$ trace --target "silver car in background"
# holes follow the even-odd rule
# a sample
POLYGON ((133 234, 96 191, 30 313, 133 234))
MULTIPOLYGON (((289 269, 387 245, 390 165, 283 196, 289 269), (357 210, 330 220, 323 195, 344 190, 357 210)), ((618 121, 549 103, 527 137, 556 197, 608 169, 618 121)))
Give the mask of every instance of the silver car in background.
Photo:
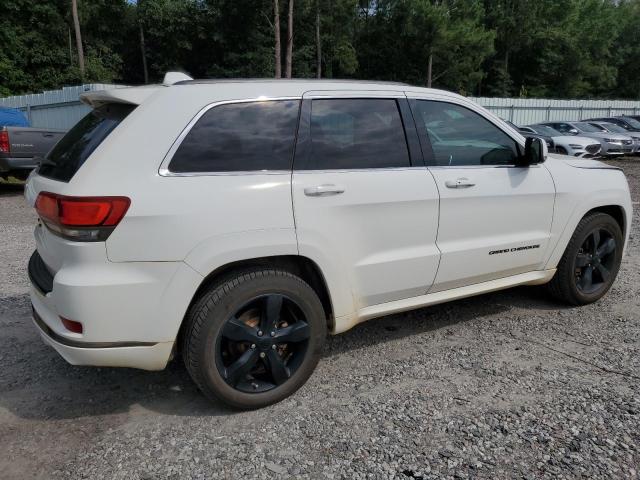
POLYGON ((632 138, 626 134, 604 132, 587 122, 564 122, 558 121, 556 122, 543 122, 542 125, 546 125, 551 127, 566 135, 577 135, 597 139, 602 144, 602 154, 608 156, 618 156, 626 154, 631 154, 634 150, 634 143, 632 138))
POLYGON ((569 135, 565 135, 554 129, 546 125, 529 125, 518 128, 523 134, 530 133, 547 136, 551 138, 554 143, 554 152, 579 158, 592 158, 600 155, 602 147, 600 142, 591 138, 569 135))
POLYGON ((610 122, 598 121, 589 121, 590 124, 604 132, 624 134, 632 138, 634 142, 634 148, 632 153, 636 154, 640 154, 640 132, 628 131, 621 126, 610 122))

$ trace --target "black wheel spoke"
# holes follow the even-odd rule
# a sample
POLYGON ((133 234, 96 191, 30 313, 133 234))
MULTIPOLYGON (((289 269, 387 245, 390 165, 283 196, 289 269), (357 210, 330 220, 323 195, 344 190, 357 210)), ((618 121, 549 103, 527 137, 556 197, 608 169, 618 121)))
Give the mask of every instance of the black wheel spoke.
POLYGON ((596 254, 599 258, 602 258, 610 254, 615 250, 616 246, 614 238, 610 238, 607 240, 597 249, 596 254))
POLYGON ((596 229, 592 234, 592 239, 593 243, 592 248, 592 255, 596 256, 600 241, 600 231, 596 229))
POLYGON ((586 267, 591 261, 591 256, 585 253, 579 253, 576 258, 576 267, 581 268, 586 267))
POLYGON ((259 357, 258 353, 253 349, 248 349, 234 362, 225 369, 225 377, 230 384, 234 386, 238 384, 242 380, 243 380, 255 365, 259 357))
POLYGON ((261 327, 265 333, 274 330, 280 318, 283 304, 283 297, 280 295, 268 295, 266 299, 265 305, 261 320, 261 327))
POLYGON ((606 283, 609 279, 610 275, 610 271, 602 264, 597 264, 597 268, 602 278, 603 282, 605 282, 606 283))
POLYGON ((279 343, 290 343, 300 342, 308 339, 311 331, 309 326, 306 322, 298 321, 289 326, 276 331, 275 340, 279 343))
POLYGON ((591 288, 593 284, 593 280, 592 276, 593 272, 593 268, 592 266, 588 266, 583 271, 580 283, 583 290, 587 290, 591 288))
POLYGON ((312 330, 302 308, 288 296, 280 293, 258 295, 248 300, 227 319, 221 328, 216 343, 216 356, 215 361, 218 372, 225 382, 236 390, 247 393, 261 394, 284 385, 296 373, 307 357, 312 330))
POLYGON ((230 340, 238 342, 255 342, 257 338, 257 332, 254 328, 247 325, 235 317, 233 317, 225 323, 222 333, 223 336, 230 340))
POLYGON ((277 351, 272 349, 267 353, 266 358, 266 362, 267 367, 271 373, 273 380, 278 386, 288 380, 291 374, 289 370, 285 365, 283 360, 277 352, 277 351))

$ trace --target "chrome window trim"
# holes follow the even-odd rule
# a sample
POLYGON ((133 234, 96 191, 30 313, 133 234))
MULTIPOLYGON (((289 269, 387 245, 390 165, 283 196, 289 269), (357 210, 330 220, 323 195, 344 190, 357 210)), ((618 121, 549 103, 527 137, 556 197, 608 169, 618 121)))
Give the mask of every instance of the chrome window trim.
POLYGON ((428 166, 429 169, 477 169, 500 168, 540 168, 542 164, 540 163, 536 163, 538 164, 524 165, 509 164, 503 165, 438 165, 428 166))
POLYGON ((391 167, 383 167, 375 168, 371 167, 363 168, 331 169, 298 170, 293 171, 294 175, 305 174, 313 174, 336 173, 368 172, 383 172, 404 171, 425 170, 429 169, 423 165, 421 166, 391 167))
POLYGON ((170 163, 175 153, 193 127, 203 115, 213 108, 222 105, 245 103, 252 103, 272 101, 302 100, 302 96, 271 97, 267 96, 260 96, 254 98, 218 101, 208 104, 198 111, 189 123, 185 127, 173 143, 161 162, 158 170, 158 174, 163 177, 183 177, 206 176, 252 175, 277 174, 287 173, 290 174, 291 170, 257 170, 247 171, 243 170, 233 171, 214 171, 192 172, 173 172, 169 170, 170 163))

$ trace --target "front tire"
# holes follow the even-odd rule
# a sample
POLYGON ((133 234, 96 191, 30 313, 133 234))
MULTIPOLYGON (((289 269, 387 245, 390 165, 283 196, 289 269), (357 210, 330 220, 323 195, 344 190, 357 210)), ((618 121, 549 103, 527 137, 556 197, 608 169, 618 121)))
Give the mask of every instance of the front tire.
POLYGON ((318 363, 327 331, 325 314, 321 302, 313 289, 300 278, 286 271, 267 269, 257 269, 235 274, 209 288, 189 309, 182 338, 182 356, 189 374, 207 398, 221 401, 235 408, 246 409, 260 408, 277 402, 291 395, 307 381, 318 363))
POLYGON ((607 214, 597 212, 586 216, 579 223, 558 265, 556 274, 548 286, 550 293, 556 298, 572 305, 583 305, 595 302, 604 296, 610 288, 616 277, 621 263, 624 238, 620 227, 614 218, 607 214))

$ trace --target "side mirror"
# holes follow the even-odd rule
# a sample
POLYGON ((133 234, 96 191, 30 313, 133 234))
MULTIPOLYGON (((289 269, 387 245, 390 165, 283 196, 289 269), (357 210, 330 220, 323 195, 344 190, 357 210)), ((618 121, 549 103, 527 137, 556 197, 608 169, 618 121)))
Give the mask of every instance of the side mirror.
POLYGON ((571 135, 578 135, 579 133, 578 129, 572 128, 568 131, 571 135))
POLYGON ((543 163, 546 159, 548 154, 548 149, 546 143, 543 139, 531 137, 526 139, 524 156, 523 154, 521 165, 526 166, 543 163))

